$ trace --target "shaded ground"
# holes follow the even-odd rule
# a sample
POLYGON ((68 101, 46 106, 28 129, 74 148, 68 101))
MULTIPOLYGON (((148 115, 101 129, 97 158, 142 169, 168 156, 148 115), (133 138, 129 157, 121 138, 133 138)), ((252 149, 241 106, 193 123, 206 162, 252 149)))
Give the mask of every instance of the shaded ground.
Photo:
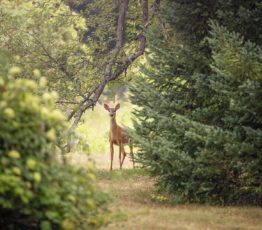
MULTIPOLYGON (((114 165, 117 169, 112 172, 108 171, 109 165, 109 155, 105 154, 95 155, 98 170, 97 173, 98 182, 101 188, 112 196, 113 200, 110 206, 112 213, 109 218, 110 223, 102 228, 103 230, 126 229, 124 230, 138 229, 145 230, 149 229, 166 230, 172 229, 185 230, 262 230, 262 209, 253 207, 220 207, 201 205, 172 205, 152 199, 152 194, 154 194, 153 180, 141 169, 131 169, 132 163, 127 160, 122 171, 118 170, 118 157, 114 160, 114 165)), ((71 160, 74 164, 80 165, 86 163, 87 158, 72 157, 71 160)), ((94 160, 94 155, 90 157, 94 160)))

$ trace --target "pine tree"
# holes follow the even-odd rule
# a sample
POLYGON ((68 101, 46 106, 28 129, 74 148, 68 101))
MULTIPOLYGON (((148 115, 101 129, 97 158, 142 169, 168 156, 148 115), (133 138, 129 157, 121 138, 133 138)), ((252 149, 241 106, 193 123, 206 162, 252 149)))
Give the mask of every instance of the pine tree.
POLYGON ((153 175, 158 176, 160 185, 167 191, 176 193, 177 199, 198 202, 245 203, 262 204, 261 189, 262 162, 260 154, 261 144, 261 106, 259 102, 261 98, 261 53, 259 32, 261 28, 254 26, 261 22, 261 4, 257 1, 232 1, 228 2, 223 0, 213 1, 177 1, 167 1, 162 13, 169 32, 161 31, 161 25, 157 24, 148 36, 150 52, 147 57, 147 62, 141 69, 142 75, 132 89, 133 96, 131 100, 141 108, 134 113, 139 120, 135 123, 135 131, 134 138, 140 150, 139 159, 150 170, 153 175))
MULTIPOLYGON (((197 73, 202 77, 205 73, 209 72, 208 59, 210 52, 206 44, 200 44, 200 42, 207 34, 208 22, 208 18, 212 16, 212 9, 206 11, 211 14, 201 17, 201 5, 199 6, 195 3, 180 1, 167 1, 162 13, 167 27, 166 31, 162 31, 161 23, 156 24, 148 36, 150 53, 147 57, 147 63, 142 69, 142 75, 132 89, 133 96, 131 101, 142 108, 134 113, 139 120, 135 125, 136 134, 133 136, 137 144, 140 148, 140 160, 144 166, 148 166, 153 175, 160 176, 159 184, 169 191, 176 191, 182 195, 188 186, 188 181, 195 166, 194 153, 199 143, 193 141, 184 135, 190 128, 190 124, 185 124, 184 120, 190 118, 192 111, 196 110, 203 102, 201 95, 198 98, 197 91, 194 86, 196 80, 191 77, 197 73), (189 14, 193 17, 184 17, 189 14)), ((212 6, 213 5, 205 5, 205 9, 212 6)))
MULTIPOLYGON (((212 33, 209 42, 213 51, 213 59, 212 66, 213 74, 209 79, 209 87, 214 93, 213 98, 223 105, 219 123, 214 122, 210 127, 202 124, 196 124, 191 128, 191 132, 198 136, 195 138, 206 144, 197 150, 197 167, 192 173, 194 182, 197 184, 200 190, 205 190, 205 195, 219 197, 221 198, 223 202, 262 204, 262 183, 261 179, 262 171, 262 158, 261 154, 262 144, 262 107, 260 102, 262 98, 262 73, 261 62, 262 53, 261 47, 249 41, 245 41, 243 37, 237 33, 230 32, 224 27, 212 23, 212 33)), ((200 110, 205 111, 205 107, 200 110)))

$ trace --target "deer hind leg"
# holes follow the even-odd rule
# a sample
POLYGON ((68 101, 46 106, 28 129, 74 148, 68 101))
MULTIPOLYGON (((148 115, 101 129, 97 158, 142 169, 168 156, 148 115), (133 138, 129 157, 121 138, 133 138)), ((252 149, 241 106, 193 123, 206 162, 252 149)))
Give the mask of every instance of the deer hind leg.
POLYGON ((123 156, 121 164, 123 167, 123 163, 125 159, 126 155, 125 148, 124 150, 124 145, 122 145, 122 154, 123 156))
POLYGON ((113 164, 114 150, 113 144, 111 141, 110 143, 110 149, 111 161, 110 168, 111 172, 113 168, 113 164))
POLYGON ((133 143, 130 141, 129 145, 131 158, 132 159, 133 167, 134 168, 135 168, 135 164, 133 150, 133 143))

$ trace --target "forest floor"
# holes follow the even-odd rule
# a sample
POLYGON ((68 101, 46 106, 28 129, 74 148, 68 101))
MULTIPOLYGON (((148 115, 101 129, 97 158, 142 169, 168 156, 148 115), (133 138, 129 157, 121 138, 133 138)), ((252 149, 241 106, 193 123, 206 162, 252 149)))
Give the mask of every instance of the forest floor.
MULTIPOLYGON (((116 230, 120 229, 131 230, 155 230, 172 230, 170 229, 187 230, 262 230, 262 209, 253 207, 233 207, 229 206, 225 207, 191 204, 180 205, 156 200, 151 197, 154 193, 154 180, 147 175, 142 169, 132 169, 132 165, 128 158, 126 159, 123 170, 119 170, 118 159, 114 159, 116 169, 111 172, 108 170, 109 162, 109 156, 105 154, 100 154, 95 156, 90 156, 95 160, 97 167, 97 177, 98 183, 102 190, 110 194, 113 200, 109 207, 111 211, 109 223, 101 229, 106 230, 116 230)), ((73 160, 74 163, 83 163, 84 159, 73 160)))

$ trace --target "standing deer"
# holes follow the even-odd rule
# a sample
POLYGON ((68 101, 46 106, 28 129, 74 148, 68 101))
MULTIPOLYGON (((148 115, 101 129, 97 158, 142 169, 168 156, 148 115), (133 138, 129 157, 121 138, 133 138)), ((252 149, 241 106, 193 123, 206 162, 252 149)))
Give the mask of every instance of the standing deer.
POLYGON ((115 107, 111 108, 107 103, 104 103, 104 108, 109 112, 110 120, 110 126, 109 137, 110 149, 111 159, 110 170, 112 170, 113 166, 114 149, 114 145, 118 145, 119 147, 119 157, 120 169, 122 169, 122 167, 124 160, 126 156, 126 153, 124 149, 124 144, 128 144, 130 148, 130 153, 134 168, 134 162, 133 147, 131 139, 129 138, 128 137, 124 129, 118 125, 117 126, 116 119, 116 112, 120 107, 120 103, 117 103, 115 107))

